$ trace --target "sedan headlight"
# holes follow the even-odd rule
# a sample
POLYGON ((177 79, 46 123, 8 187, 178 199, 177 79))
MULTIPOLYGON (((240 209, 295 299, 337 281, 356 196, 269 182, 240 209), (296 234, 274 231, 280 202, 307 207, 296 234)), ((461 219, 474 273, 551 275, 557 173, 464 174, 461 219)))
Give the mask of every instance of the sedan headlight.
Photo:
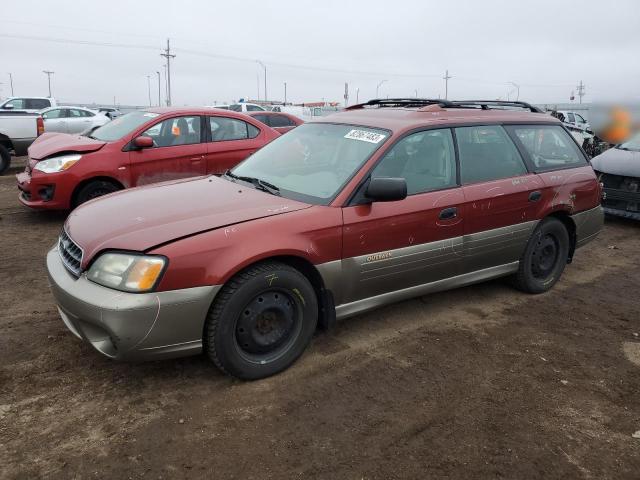
POLYGON ((150 256, 122 253, 104 253, 93 263, 87 274, 88 279, 103 286, 126 292, 149 292, 156 286, 166 264, 166 258, 158 256, 150 256))
POLYGON ((79 161, 83 157, 79 154, 70 154, 56 157, 41 161, 36 164, 33 169, 40 171, 44 173, 55 173, 60 172, 66 170, 72 166, 79 161))

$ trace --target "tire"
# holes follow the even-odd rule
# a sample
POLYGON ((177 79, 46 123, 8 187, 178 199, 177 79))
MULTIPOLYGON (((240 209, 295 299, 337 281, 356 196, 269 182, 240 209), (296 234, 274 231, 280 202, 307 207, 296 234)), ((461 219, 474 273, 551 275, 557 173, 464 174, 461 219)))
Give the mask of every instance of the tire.
POLYGON ((85 185, 80 189, 75 197, 74 208, 88 201, 110 193, 116 192, 121 189, 119 186, 112 182, 104 180, 95 180, 85 185))
POLYGON ((562 222, 555 218, 546 218, 538 225, 531 236, 520 259, 519 269, 514 278, 514 283, 517 288, 525 292, 535 294, 544 293, 553 287, 562 274, 567 263, 570 244, 568 231, 562 222))
POLYGON ((296 269, 277 261, 269 261, 252 266, 237 274, 223 286, 213 303, 209 311, 204 333, 205 350, 210 358, 222 372, 241 379, 250 380, 264 378, 275 374, 291 366, 304 351, 310 342, 318 321, 318 307, 316 294, 308 279, 296 269))
POLYGON ((11 155, 8 149, 4 145, 0 145, 0 175, 2 175, 9 169, 11 162, 11 155))

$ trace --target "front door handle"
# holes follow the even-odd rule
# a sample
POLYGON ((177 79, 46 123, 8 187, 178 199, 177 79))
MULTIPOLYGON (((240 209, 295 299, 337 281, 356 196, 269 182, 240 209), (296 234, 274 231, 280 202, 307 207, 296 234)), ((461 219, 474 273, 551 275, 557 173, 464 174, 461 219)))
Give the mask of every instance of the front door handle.
POLYGON ((447 220, 452 219, 457 217, 457 207, 451 207, 449 208, 443 209, 439 214, 439 219, 442 220, 447 220))
POLYGON ((528 200, 531 202, 536 202, 540 200, 542 196, 542 193, 539 191, 534 191, 530 193, 529 196, 528 200))

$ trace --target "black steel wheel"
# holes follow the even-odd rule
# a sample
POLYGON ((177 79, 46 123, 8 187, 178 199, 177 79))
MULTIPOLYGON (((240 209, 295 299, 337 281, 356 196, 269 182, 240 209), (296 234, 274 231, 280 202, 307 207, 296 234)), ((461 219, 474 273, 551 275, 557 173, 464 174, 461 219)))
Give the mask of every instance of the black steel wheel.
POLYGON ((550 217, 541 221, 531 236, 520 260, 519 269, 514 278, 516 287, 528 293, 542 293, 548 291, 559 279, 566 265, 569 253, 570 241, 567 229, 563 223, 557 218, 550 217))
POLYGON ((117 191, 121 189, 120 186, 112 182, 104 180, 95 180, 83 186, 77 193, 75 196, 74 208, 88 201, 117 191))
POLYGON ((4 145, 0 145, 0 175, 4 174, 9 168, 11 163, 11 155, 9 151, 4 145))
POLYGON ((296 269, 280 262, 268 261, 250 267, 237 274, 222 287, 211 307, 205 327, 204 338, 205 351, 218 367, 227 374, 244 379, 255 379, 267 377, 288 368, 303 353, 310 341, 317 325, 318 307, 315 291, 306 277, 296 269))

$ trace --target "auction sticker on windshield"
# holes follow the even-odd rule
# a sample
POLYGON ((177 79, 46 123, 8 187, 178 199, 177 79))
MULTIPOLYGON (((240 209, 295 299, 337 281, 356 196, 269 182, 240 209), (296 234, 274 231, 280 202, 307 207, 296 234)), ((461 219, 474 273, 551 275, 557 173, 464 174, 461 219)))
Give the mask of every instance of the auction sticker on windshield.
POLYGON ((353 129, 344 136, 344 138, 352 139, 377 144, 385 138, 386 136, 383 134, 363 130, 353 129))

